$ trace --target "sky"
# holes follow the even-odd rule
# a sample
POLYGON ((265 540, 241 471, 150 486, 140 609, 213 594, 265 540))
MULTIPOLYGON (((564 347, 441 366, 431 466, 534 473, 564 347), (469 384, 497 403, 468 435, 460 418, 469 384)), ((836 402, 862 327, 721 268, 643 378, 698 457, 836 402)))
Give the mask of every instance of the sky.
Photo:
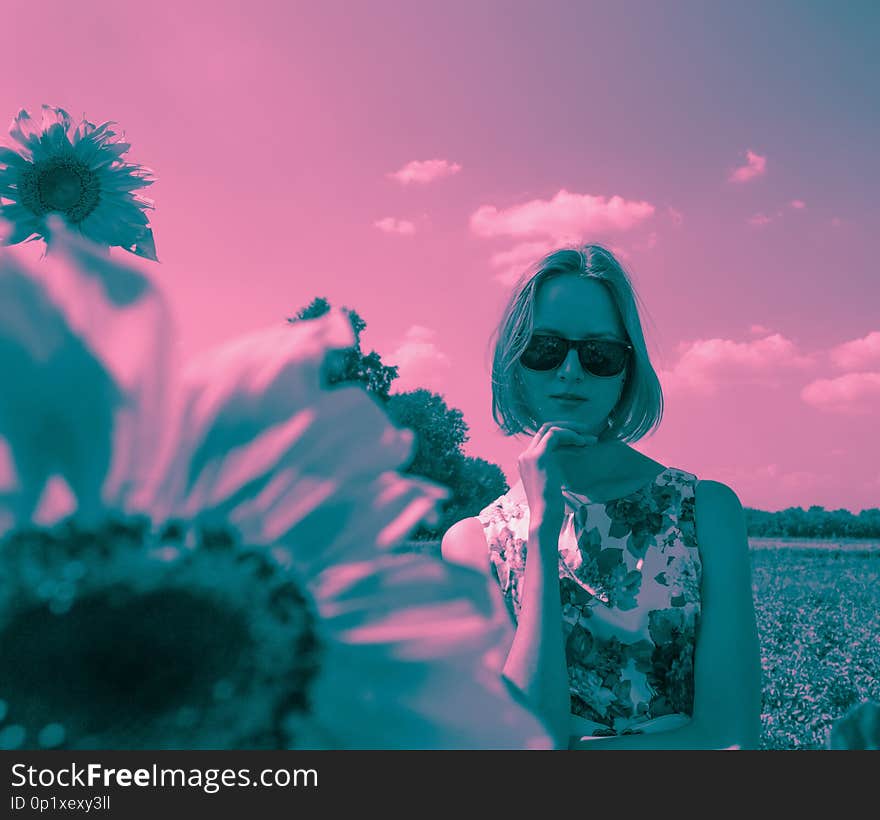
POLYGON ((867 2, 338 2, 70 2, 5 0, 3 18, 6 71, 0 81, 0 117, 53 104, 95 122, 116 121, 133 147, 125 158, 154 169, 152 224, 160 262, 137 261, 164 287, 178 322, 180 355, 187 358, 239 334, 283 321, 317 296, 356 310, 367 322, 361 345, 401 369, 392 391, 429 387, 462 412, 471 432, 465 451, 500 465, 512 485, 527 438, 503 436, 491 417, 489 342, 519 272, 544 251, 573 240, 606 244, 618 254, 639 292, 648 350, 664 391, 666 410, 658 431, 633 445, 652 459, 732 486, 745 506, 769 510, 816 504, 855 511, 880 505, 880 270, 871 255, 880 228, 879 185, 880 6, 867 2))

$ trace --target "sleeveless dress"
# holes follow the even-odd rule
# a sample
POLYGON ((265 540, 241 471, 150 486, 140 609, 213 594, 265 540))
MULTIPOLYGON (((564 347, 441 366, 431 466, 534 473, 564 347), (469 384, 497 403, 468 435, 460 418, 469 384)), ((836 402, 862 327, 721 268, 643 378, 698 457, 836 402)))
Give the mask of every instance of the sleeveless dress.
MULTIPOLYGON (((566 507, 559 540, 559 570, 564 639, 571 701, 571 735, 596 737, 669 730, 687 723, 693 712, 694 686, 694 650, 701 609, 701 566, 695 528, 695 474, 668 467, 649 484, 625 497, 602 503, 563 488, 566 507)), ((477 517, 484 526, 493 574, 499 584, 514 625, 519 615, 529 527, 529 511, 526 501, 514 500, 510 491, 483 509, 477 517)))

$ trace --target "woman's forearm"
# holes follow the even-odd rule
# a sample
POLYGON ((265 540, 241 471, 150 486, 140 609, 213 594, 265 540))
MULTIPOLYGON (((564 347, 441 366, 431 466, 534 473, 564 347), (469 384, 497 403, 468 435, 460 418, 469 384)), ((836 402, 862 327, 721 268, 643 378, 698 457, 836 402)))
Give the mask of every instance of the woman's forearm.
POLYGON ((530 704, 545 721, 557 740, 557 748, 567 749, 569 738, 569 722, 570 702, 567 670, 563 638, 557 549, 559 534, 545 527, 530 531, 521 598, 521 606, 515 635, 503 670, 506 677, 520 689, 530 704))
POLYGON ((592 738, 584 740, 576 736, 570 737, 568 748, 572 750, 734 750, 752 748, 757 748, 757 745, 741 745, 730 739, 723 738, 719 735, 705 731, 692 722, 684 726, 662 732, 623 735, 604 738, 592 738))

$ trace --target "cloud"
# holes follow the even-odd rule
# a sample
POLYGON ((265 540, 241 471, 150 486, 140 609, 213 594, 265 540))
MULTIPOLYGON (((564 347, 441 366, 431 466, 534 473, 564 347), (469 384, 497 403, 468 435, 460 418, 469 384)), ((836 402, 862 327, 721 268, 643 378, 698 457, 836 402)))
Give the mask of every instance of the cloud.
POLYGON ((816 379, 801 390, 801 397, 803 401, 819 410, 844 415, 861 415, 876 414, 880 408, 880 372, 861 372, 847 374, 831 379, 816 379))
POLYGON ((806 208, 806 203, 801 200, 795 199, 790 201, 790 206, 791 208, 799 210, 806 208))
POLYGON ((611 231, 619 232, 628 230, 654 214, 655 207, 647 201, 626 200, 619 196, 606 197, 572 193, 562 189, 551 200, 535 199, 503 210, 489 204, 479 207, 470 217, 470 228, 476 235, 489 238, 502 236, 519 237, 544 237, 557 243, 580 241, 585 234, 611 231))
POLYGON ((756 335, 767 335, 771 333, 771 330, 762 325, 758 324, 754 324, 749 327, 749 332, 756 335))
MULTIPOLYGON (((495 280, 508 287, 514 285, 528 267, 559 246, 555 241, 538 241, 521 243, 507 250, 498 252, 492 255, 490 262, 492 266, 502 268, 494 276, 495 280)), ((616 244, 607 245, 608 250, 620 261, 626 262, 631 260, 631 253, 625 248, 616 244)), ((656 234, 651 234, 648 239, 647 249, 653 247, 656 243, 656 234)))
POLYGON ((707 396, 715 394, 720 387, 744 384, 759 384, 776 385, 783 370, 802 370, 814 366, 813 357, 800 354, 792 341, 777 333, 758 339, 742 342, 727 339, 717 338, 682 343, 678 346, 679 360, 671 370, 661 372, 660 377, 664 392, 691 392, 707 396))
POLYGON ((784 489, 803 491, 830 487, 835 485, 837 477, 830 473, 819 473, 812 471, 795 470, 783 473, 777 478, 784 489))
POLYGON ((747 159, 746 164, 739 167, 731 171, 728 177, 728 181, 736 183, 743 183, 765 174, 766 172, 766 156, 762 156, 747 149, 746 155, 747 159))
POLYGON ((387 217, 374 222, 374 226, 386 233, 393 233, 403 235, 410 235, 415 233, 415 225, 411 221, 403 220, 399 220, 392 217, 387 217))
POLYGON ((402 392, 420 387, 436 388, 442 380, 442 374, 452 365, 449 357, 440 351, 433 340, 436 334, 434 330, 420 325, 413 325, 406 332, 403 340, 396 349, 386 358, 386 362, 399 368, 398 378, 393 382, 393 389, 397 392, 402 392))
POLYGON ((744 506, 757 507, 761 509, 769 509, 774 506, 779 509, 789 506, 806 506, 811 501, 804 501, 804 491, 813 491, 834 488, 837 484, 840 477, 832 473, 823 473, 801 470, 786 470, 776 463, 741 465, 722 464, 703 471, 734 489, 743 500, 744 506))
POLYGON ((843 224, 841 219, 838 217, 833 217, 831 220, 831 225, 836 228, 841 226, 843 224))
POLYGON ((411 161, 398 170, 386 175, 404 185, 412 183, 426 184, 445 177, 453 175, 461 171, 462 165, 443 159, 433 159, 424 161, 411 161))
POLYGON ((750 225, 757 227, 762 227, 771 222, 772 218, 762 213, 758 213, 749 218, 747 221, 750 225))
POLYGON ((490 260, 492 266, 500 269, 494 277, 497 281, 506 286, 512 286, 528 266, 542 257, 553 249, 554 243, 550 241, 538 241, 521 243, 507 250, 495 253, 490 260))
POLYGON ((673 223, 677 227, 681 225, 683 221, 683 214, 678 210, 670 206, 667 208, 667 212, 673 223))
POLYGON ((849 341, 832 348, 829 355, 834 365, 842 370, 864 370, 880 364, 880 331, 872 331, 862 338, 849 341))

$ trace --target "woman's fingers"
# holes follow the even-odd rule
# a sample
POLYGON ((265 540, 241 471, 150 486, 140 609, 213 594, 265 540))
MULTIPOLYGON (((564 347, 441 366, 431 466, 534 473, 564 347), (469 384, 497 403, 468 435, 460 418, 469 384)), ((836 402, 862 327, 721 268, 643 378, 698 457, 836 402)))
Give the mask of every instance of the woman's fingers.
POLYGON ((560 421, 549 421, 543 424, 533 438, 533 443, 536 444, 544 439, 551 430, 557 430, 561 429, 570 430, 596 440, 599 438, 588 433, 589 427, 585 423, 562 420, 560 421))
POLYGON ((562 420, 553 420, 545 422, 538 431, 539 435, 545 432, 552 426, 586 430, 588 429, 588 425, 583 422, 575 421, 568 419, 564 419, 562 420))
POLYGON ((589 437, 568 429, 557 427, 551 427, 547 433, 535 447, 535 456, 539 458, 549 452, 565 446, 586 446, 592 443, 589 437))

